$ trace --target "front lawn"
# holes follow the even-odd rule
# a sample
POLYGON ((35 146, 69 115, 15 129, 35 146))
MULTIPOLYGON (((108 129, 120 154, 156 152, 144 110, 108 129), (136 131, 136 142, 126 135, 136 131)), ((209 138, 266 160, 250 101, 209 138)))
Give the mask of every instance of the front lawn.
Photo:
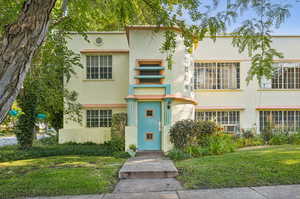
POLYGON ((282 184, 300 184, 300 145, 282 145, 280 146, 275 146, 261 149, 240 151, 221 155, 207 156, 199 158, 195 158, 182 161, 177 161, 176 165, 180 172, 178 179, 182 182, 185 188, 193 189, 210 188, 235 187, 250 186, 275 185, 282 184))
POLYGON ((31 196, 46 196, 61 195, 84 194, 95 194, 104 193, 112 191, 114 186, 117 181, 117 172, 125 160, 111 157, 92 156, 64 155, 62 156, 58 156, 11 161, 0 162, 0 198, 7 198, 31 196))

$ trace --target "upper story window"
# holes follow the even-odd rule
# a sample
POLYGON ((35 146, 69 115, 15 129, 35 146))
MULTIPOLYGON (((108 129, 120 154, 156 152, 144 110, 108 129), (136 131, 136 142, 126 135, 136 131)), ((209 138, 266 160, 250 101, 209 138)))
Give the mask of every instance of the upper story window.
POLYGON ((112 79, 112 55, 98 55, 94 56, 86 56, 86 71, 87 79, 99 79, 101 80, 112 79))
POLYGON ((273 78, 270 80, 263 80, 262 83, 261 87, 263 88, 276 89, 300 89, 300 63, 274 63, 274 69, 273 78))
POLYGON ((225 132, 237 132, 239 131, 240 123, 240 112, 238 111, 208 111, 204 112, 200 111, 197 111, 195 114, 195 119, 198 120, 210 121, 214 121, 218 124, 223 127, 225 132))
POLYGON ((205 62, 201 63, 194 63, 194 88, 197 89, 239 89, 240 87, 240 63, 236 62, 229 63, 229 62, 224 63, 220 62, 204 63, 205 62))
POLYGON ((86 123, 88 128, 99 127, 111 127, 112 121, 112 110, 87 110, 86 113, 87 113, 86 118, 86 123))

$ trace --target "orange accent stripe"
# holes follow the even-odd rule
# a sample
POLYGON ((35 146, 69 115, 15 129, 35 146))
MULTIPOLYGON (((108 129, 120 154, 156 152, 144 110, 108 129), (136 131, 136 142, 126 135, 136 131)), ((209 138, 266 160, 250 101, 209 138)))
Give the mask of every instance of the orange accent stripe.
POLYGON ((244 110, 245 108, 237 106, 197 106, 196 109, 201 110, 244 110))
POLYGON ((91 54, 96 53, 129 53, 129 50, 124 50, 118 49, 108 50, 110 49, 106 50, 92 49, 84 49, 79 52, 85 54, 88 53, 93 53, 91 54))
POLYGON ((83 104, 83 107, 86 108, 126 108, 127 106, 127 104, 83 104))
POLYGON ((281 109, 290 110, 299 110, 300 108, 300 106, 260 106, 255 108, 258 110, 283 110, 281 109))

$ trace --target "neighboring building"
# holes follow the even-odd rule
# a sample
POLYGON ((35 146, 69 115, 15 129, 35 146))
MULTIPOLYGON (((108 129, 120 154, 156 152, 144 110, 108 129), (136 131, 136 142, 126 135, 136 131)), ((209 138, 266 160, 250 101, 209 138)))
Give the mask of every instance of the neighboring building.
POLYGON ((246 78, 252 62, 246 53, 241 53, 231 45, 232 37, 228 36, 218 36, 216 42, 207 37, 196 45, 191 55, 185 49, 182 38, 178 35, 172 68, 168 69, 166 61, 166 54, 162 54, 160 50, 164 37, 164 30, 155 32, 153 27, 147 26, 133 26, 126 28, 126 32, 93 32, 87 33, 90 43, 78 34, 71 34, 68 43, 69 48, 75 52, 80 54, 84 68, 75 67, 77 75, 72 77, 66 88, 77 91, 79 95, 79 101, 83 106, 83 125, 68 121, 64 122, 64 127, 60 132, 59 139, 60 143, 72 141, 77 142, 90 142, 102 143, 110 138, 111 115, 118 112, 128 112, 128 125, 126 129, 126 148, 131 144, 136 144, 139 150, 158 150, 167 151, 171 149, 168 132, 172 124, 183 119, 189 119, 216 120, 226 131, 237 132, 241 129, 256 128, 258 132, 267 125, 267 121, 271 119, 277 128, 287 128, 292 131, 297 130, 300 126, 300 36, 273 36, 273 47, 284 53, 285 58, 281 60, 274 60, 275 74, 272 80, 263 82, 261 87, 255 79, 247 84, 246 78))

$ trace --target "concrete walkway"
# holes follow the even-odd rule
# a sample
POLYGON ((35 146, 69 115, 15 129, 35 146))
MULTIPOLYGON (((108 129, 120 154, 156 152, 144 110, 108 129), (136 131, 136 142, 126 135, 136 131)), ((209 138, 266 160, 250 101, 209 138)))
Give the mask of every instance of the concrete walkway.
POLYGON ((171 160, 164 158, 161 153, 142 153, 142 154, 128 160, 125 163, 119 172, 119 176, 120 180, 118 184, 117 184, 113 193, 135 193, 152 192, 171 191, 182 190, 180 183, 174 178, 178 175, 178 171, 171 160))
POLYGON ((72 196, 50 197, 43 197, 27 198, 30 199, 300 199, 300 185, 280 185, 278 186, 249 187, 237 188, 213 189, 191 190, 174 191, 164 192, 154 192, 132 193, 117 193, 98 195, 88 195, 72 196))

